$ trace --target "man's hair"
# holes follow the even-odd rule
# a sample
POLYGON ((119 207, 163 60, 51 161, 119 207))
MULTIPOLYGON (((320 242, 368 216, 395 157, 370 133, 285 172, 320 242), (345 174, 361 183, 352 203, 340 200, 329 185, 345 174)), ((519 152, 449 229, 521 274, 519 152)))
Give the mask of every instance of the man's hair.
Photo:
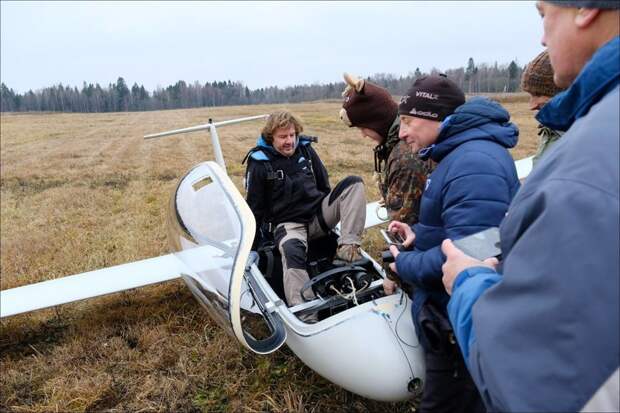
POLYGON ((290 126, 294 126, 296 135, 299 135, 303 131, 303 127, 299 119, 291 113, 287 111, 278 111, 280 112, 275 112, 269 115, 265 125, 262 130, 262 138, 269 144, 273 144, 273 135, 278 128, 289 128, 290 126))

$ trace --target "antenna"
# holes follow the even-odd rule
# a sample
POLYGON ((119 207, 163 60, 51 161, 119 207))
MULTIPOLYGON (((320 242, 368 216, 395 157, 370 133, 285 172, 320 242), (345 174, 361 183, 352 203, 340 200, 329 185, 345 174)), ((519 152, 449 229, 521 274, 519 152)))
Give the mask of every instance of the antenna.
POLYGON ((268 114, 248 117, 233 119, 214 123, 211 117, 209 118, 208 123, 201 125, 152 134, 146 135, 145 134, 144 139, 149 139, 179 134, 195 132, 204 130, 208 130, 210 133, 216 161, 226 173, 226 167, 217 132, 216 127, 224 126, 249 121, 268 118, 268 114))

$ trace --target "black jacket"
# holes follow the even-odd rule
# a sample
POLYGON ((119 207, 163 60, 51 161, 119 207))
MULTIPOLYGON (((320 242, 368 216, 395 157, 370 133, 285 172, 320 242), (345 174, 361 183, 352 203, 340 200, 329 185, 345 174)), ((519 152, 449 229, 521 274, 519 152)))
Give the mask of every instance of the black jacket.
POLYGON ((258 226, 270 222, 273 226, 285 222, 309 223, 316 214, 324 197, 329 194, 330 189, 327 171, 318 155, 311 146, 308 138, 301 134, 296 150, 292 156, 286 157, 279 153, 260 136, 257 146, 248 159, 248 166, 246 174, 246 200, 254 214, 258 226), (267 164, 270 164, 274 177, 269 184, 268 176, 270 171, 267 164), (270 202, 267 198, 271 193, 270 202))

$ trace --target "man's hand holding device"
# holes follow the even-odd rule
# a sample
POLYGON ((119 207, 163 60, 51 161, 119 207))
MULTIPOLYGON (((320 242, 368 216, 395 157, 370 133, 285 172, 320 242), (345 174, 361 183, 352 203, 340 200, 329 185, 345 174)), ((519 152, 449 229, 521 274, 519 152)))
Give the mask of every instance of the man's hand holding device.
POLYGON ((501 256, 499 233, 498 228, 494 227, 488 229, 461 239, 454 241, 447 239, 442 242, 442 251, 446 256, 446 260, 442 267, 443 275, 442 280, 447 293, 451 295, 454 282, 457 276, 463 271, 469 268, 480 266, 488 267, 495 270, 501 256))

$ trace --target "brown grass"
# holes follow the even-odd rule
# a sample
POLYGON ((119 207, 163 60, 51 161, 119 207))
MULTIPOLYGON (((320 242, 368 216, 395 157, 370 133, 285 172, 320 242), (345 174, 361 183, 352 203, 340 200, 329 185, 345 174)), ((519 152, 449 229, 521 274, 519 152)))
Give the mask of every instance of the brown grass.
MULTIPOLYGON (((285 348, 269 356, 257 356, 245 350, 216 326, 195 302, 180 280, 170 283, 81 302, 2 320, 0 336, 0 410, 19 412, 78 411, 360 411, 413 411, 413 402, 385 404, 367 400, 343 390, 316 375, 285 348)), ((143 141, 144 134, 204 123, 211 117, 217 120, 266 113, 282 106, 276 105, 108 114, 1 114, 1 183, 0 286, 4 289, 167 253, 165 223, 167 202, 177 179, 194 164, 213 157, 207 133, 200 133, 143 141)), ((332 183, 352 173, 364 176, 372 200, 379 196, 372 182, 372 143, 359 138, 357 131, 343 127, 338 118, 338 101, 287 105, 304 120, 307 132, 321 137, 317 148, 330 172, 332 183)), ((240 188, 244 169, 239 162, 254 143, 261 124, 247 123, 219 129, 231 179, 240 188)), ((522 100, 508 99, 505 105, 522 131, 521 144, 512 152, 516 159, 533 153, 536 147, 535 122, 522 100)), ((377 252, 381 243, 375 231, 368 234, 367 248, 377 252)))

